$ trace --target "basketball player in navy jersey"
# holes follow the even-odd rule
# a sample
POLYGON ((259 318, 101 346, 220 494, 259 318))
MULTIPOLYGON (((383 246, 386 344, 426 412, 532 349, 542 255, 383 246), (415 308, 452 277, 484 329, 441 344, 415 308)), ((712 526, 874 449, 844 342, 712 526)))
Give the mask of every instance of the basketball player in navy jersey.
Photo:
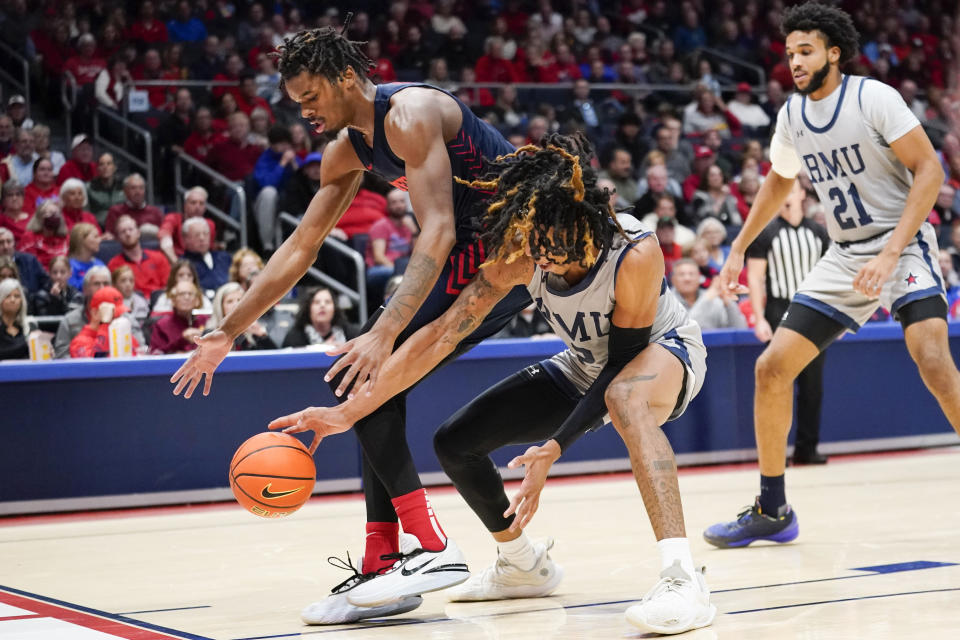
MULTIPOLYGON (((526 286, 545 317, 569 348, 494 385, 452 417, 437 432, 434 445, 445 471, 498 543, 497 563, 447 593, 452 600, 465 601, 546 596, 558 586, 563 573, 547 554, 553 543, 531 545, 522 531, 535 512, 550 466, 583 432, 601 426, 607 412, 627 446, 635 477, 661 552, 662 578, 639 603, 626 609, 628 622, 655 633, 679 633, 711 624, 716 612, 701 572, 695 568, 686 536, 673 451, 660 426, 680 416, 703 384, 707 359, 699 327, 665 286, 663 256, 651 231, 625 232, 614 219, 607 190, 598 188, 596 174, 590 167, 591 149, 583 139, 549 136, 545 148, 523 147, 519 155, 492 162, 498 177, 472 183, 476 187, 496 191, 485 220, 488 230, 484 237, 493 256, 447 312, 409 338, 385 364, 378 382, 337 408, 311 408, 273 421, 269 428, 295 432, 313 430, 318 438, 345 430, 382 403, 420 379, 450 355, 516 285, 526 286), (528 468, 520 491, 512 502, 507 499, 499 473, 489 454, 507 444, 540 442, 510 464, 528 468)), ((358 588, 389 594, 390 574, 358 588)))
POLYGON ((786 500, 784 478, 787 438, 792 421, 794 380, 843 331, 855 332, 882 305, 903 325, 905 342, 923 380, 954 428, 960 432, 960 376, 950 353, 946 320, 947 308, 934 229, 926 221, 945 177, 940 162, 922 126, 895 89, 873 79, 842 74, 839 67, 856 56, 859 36, 849 15, 836 7, 810 2, 786 9, 781 27, 786 39, 786 53, 797 91, 780 109, 770 151, 772 167, 718 277, 722 289, 733 289, 744 264, 744 252, 783 205, 800 170, 804 170, 828 211, 826 218, 831 247, 802 281, 773 337, 757 363, 754 416, 761 480, 759 497, 734 520, 713 525, 703 533, 707 542, 720 547, 742 547, 759 540, 785 543, 799 536, 798 517, 786 500))
MULTIPOLYGON (((357 46, 334 29, 322 28, 297 33, 280 48, 279 69, 287 92, 317 131, 337 134, 323 154, 321 185, 293 234, 284 242, 219 329, 197 340, 198 348, 172 378, 175 393, 190 397, 205 375, 204 396, 209 393, 213 372, 229 351, 235 337, 271 307, 298 282, 315 259, 320 246, 356 194, 364 171, 373 171, 408 192, 421 232, 397 293, 369 321, 361 336, 347 343, 338 353, 346 354, 326 374, 338 397, 349 392, 354 383, 375 382, 380 367, 398 343, 446 311, 486 257, 477 234, 484 194, 454 181, 454 177, 473 181, 481 170, 483 156, 496 157, 514 150, 500 134, 447 92, 422 84, 375 85, 365 75, 372 64, 357 46)), ((405 438, 405 397, 400 394, 356 426, 364 456, 362 470, 367 509, 365 551, 359 572, 335 588, 331 596, 306 608, 301 617, 309 624, 335 624, 404 612, 420 605, 420 594, 462 582, 469 576, 462 554, 443 532, 422 487, 405 438), (415 553, 418 561, 392 573, 399 580, 390 602, 379 605, 356 596, 356 588, 374 580, 415 553), (398 518, 404 532, 403 545, 398 538, 398 518)), ((458 347, 459 353, 498 331, 531 300, 524 287, 516 287, 458 347)))

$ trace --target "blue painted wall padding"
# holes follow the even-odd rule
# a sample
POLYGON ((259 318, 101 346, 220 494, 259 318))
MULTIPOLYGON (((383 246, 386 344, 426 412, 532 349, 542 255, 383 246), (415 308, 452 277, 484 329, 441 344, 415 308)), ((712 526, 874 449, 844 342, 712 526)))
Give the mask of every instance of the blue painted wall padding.
MULTIPOLYGON (((255 354, 231 354, 218 371, 210 398, 197 394, 189 401, 172 396, 168 380, 183 358, 76 361, 0 365, 0 415, 4 446, 0 448, 0 502, 227 487, 227 466, 236 447, 272 419, 311 405, 332 404, 333 398, 321 376, 333 359, 314 352, 270 352, 255 354)), ((923 385, 908 354, 898 325, 868 326, 832 346, 827 357, 822 435, 823 442, 951 432, 950 426, 923 385)), ((708 373, 703 389, 683 417, 665 428, 677 453, 752 448, 753 365, 762 348, 749 331, 707 333, 708 373)), ((416 388, 408 398, 408 438, 420 472, 440 470, 432 448, 432 433, 440 423, 484 388, 521 368, 556 353, 563 343, 554 340, 486 342, 416 388)), ((354 436, 347 434, 325 439, 316 456, 319 480, 359 477, 359 451, 354 436)), ((614 429, 610 425, 581 439, 564 458, 569 461, 621 458, 627 454, 614 429)), ((950 325, 951 351, 960 350, 960 325, 950 325)), ((522 448, 516 446, 494 456, 503 465, 522 448)))

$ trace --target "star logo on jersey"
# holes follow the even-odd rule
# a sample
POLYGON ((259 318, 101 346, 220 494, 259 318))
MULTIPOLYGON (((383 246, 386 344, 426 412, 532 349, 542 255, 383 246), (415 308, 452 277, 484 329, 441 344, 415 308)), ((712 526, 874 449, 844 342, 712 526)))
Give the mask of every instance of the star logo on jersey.
POLYGON ((918 283, 918 277, 912 274, 913 273, 908 273, 908 275, 906 279, 905 277, 905 282, 909 285, 914 285, 918 283))

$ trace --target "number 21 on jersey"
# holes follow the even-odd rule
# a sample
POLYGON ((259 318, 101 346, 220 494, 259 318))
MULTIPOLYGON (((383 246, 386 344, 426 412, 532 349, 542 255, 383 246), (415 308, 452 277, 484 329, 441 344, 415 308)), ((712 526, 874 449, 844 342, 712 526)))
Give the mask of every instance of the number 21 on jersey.
POLYGON ((873 221, 870 215, 866 212, 855 184, 851 183, 845 194, 839 186, 831 188, 828 194, 834 206, 833 214, 841 229, 848 230, 860 226, 870 225, 873 221), (856 212, 848 212, 848 197, 852 202, 856 212))

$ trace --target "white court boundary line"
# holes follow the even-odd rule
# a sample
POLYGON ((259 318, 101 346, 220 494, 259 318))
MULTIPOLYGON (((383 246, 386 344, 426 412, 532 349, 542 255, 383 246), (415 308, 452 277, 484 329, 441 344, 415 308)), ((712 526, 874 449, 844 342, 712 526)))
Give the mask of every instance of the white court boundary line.
MULTIPOLYGON (((232 491, 227 487, 207 489, 53 499, 0 502, 0 516, 21 515, 58 512, 141 507, 228 501, 233 500, 232 491)), ((822 443, 819 448, 822 453, 830 455, 950 446, 958 444, 957 434, 946 433, 822 443)), ((631 469, 628 457, 610 459, 572 462, 559 462, 553 465, 550 476, 564 476, 627 471, 631 469)), ((676 455, 679 467, 756 461, 755 448, 681 454, 676 455)), ((357 477, 332 480, 321 480, 316 483, 313 494, 323 494, 353 492, 361 490, 361 479, 357 477)), ((449 485, 451 480, 442 471, 420 474, 423 484, 428 486, 449 485)), ((501 467, 500 471, 505 480, 522 479, 524 470, 501 467)))

